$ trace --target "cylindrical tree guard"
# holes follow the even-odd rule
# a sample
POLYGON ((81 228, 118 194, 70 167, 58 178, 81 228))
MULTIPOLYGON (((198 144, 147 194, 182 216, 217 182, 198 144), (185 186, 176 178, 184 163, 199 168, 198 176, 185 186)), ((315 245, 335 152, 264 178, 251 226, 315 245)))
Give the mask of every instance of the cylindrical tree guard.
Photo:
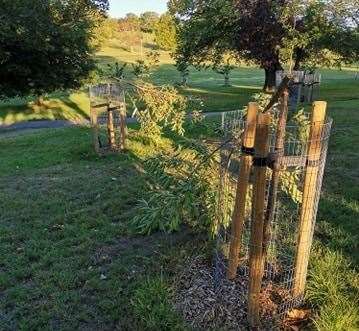
POLYGON ((115 152, 124 151, 126 144, 126 105, 124 91, 122 87, 116 84, 100 84, 89 88, 91 108, 91 124, 93 131, 93 141, 95 150, 98 155, 102 155, 115 152))
MULTIPOLYGON (((287 103, 283 97, 280 104, 272 103, 269 112, 272 119, 268 129, 269 152, 267 157, 261 147, 266 134, 263 129, 256 132, 255 155, 249 175, 247 165, 243 162, 246 150, 242 145, 246 126, 246 118, 242 111, 227 113, 221 123, 225 137, 233 151, 221 169, 220 175, 227 179, 219 186, 220 228, 216 235, 217 243, 216 248, 215 281, 217 293, 226 293, 229 286, 232 294, 241 292, 242 296, 233 304, 237 306, 240 301, 246 320, 253 326, 259 326, 259 320, 267 322, 270 318, 276 321, 282 319, 287 312, 301 305, 303 300, 310 248, 313 235, 320 195, 332 120, 325 116, 325 102, 314 103, 312 112, 300 112, 297 117, 289 116, 286 125, 286 108, 281 108, 287 103), (244 171, 247 185, 245 196, 240 181, 244 171)), ((228 151, 227 143, 222 152, 228 151)))

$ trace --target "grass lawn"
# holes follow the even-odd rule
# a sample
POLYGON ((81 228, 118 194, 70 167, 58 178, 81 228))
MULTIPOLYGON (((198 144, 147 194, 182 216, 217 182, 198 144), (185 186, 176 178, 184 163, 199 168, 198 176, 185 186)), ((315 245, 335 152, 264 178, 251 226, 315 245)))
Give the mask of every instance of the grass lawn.
POLYGON ((156 152, 157 148, 144 145, 134 138, 130 141, 128 154, 99 159, 94 153, 89 143, 91 139, 88 128, 69 128, 0 139, 0 155, 2 161, 0 167, 0 256, 0 330, 26 330, 51 329, 72 330, 79 329, 102 330, 140 330, 148 326, 141 320, 143 313, 141 309, 143 291, 147 296, 150 304, 158 302, 159 316, 153 315, 157 327, 177 323, 170 306, 160 307, 167 299, 167 282, 182 259, 193 251, 199 240, 186 230, 174 235, 158 234, 147 237, 132 236, 127 223, 134 215, 134 207, 143 192, 149 190, 141 159, 156 152), (150 299, 147 292, 153 290, 150 299))
MULTIPOLYGON (((145 237, 133 235, 128 223, 136 213, 136 203, 151 189, 143 160, 162 150, 168 150, 177 142, 166 138, 160 146, 148 145, 132 127, 127 154, 99 158, 92 152, 90 129, 76 128, 46 130, 15 136, 0 136, 0 330, 32 330, 45 329, 70 330, 186 330, 186 326, 170 305, 171 286, 178 269, 188 256, 199 253, 206 246, 202 235, 193 233, 184 228, 172 235, 158 233, 145 237)), ((324 331, 358 330, 359 324, 359 246, 359 176, 358 172, 359 158, 359 81, 355 81, 353 71, 323 70, 321 99, 329 101, 329 115, 335 120, 318 218, 307 294, 308 302, 318 307, 312 327, 324 331)), ((235 71, 232 88, 221 88, 221 77, 209 72, 192 72, 189 89, 182 91, 204 97, 207 111, 241 108, 260 87, 263 79, 261 70, 251 68, 244 68, 235 71)), ((55 118, 79 119, 87 116, 88 100, 82 92, 69 95, 59 94, 48 101, 48 108, 44 110, 26 106, 22 100, 0 105, 0 121, 8 123, 26 119, 55 118)), ((157 83, 174 82, 179 78, 170 62, 165 59, 153 77, 157 83)), ((205 137, 213 134, 213 123, 208 120, 207 124, 186 133, 191 138, 205 137)), ((123 50, 105 49, 110 62, 123 54, 123 50)))
MULTIPOLYGON (((182 321, 174 312, 170 304, 171 284, 178 269, 186 257, 199 252, 205 245, 202 237, 183 229, 179 233, 168 235, 159 233, 146 237, 134 236, 128 222, 134 216, 136 203, 149 188, 143 160, 162 149, 167 150, 174 143, 167 139, 160 147, 144 144, 135 131, 131 130, 129 152, 123 155, 98 158, 92 150, 89 128, 68 128, 0 138, 0 238, 0 251, 2 258, 0 262, 0 330, 54 329, 63 330, 83 329, 98 330, 159 330, 186 329, 182 321)), ((355 147, 359 141, 358 129, 359 113, 355 110, 357 102, 335 102, 330 111, 336 124, 331 143, 323 196, 320 207, 308 287, 308 302, 319 306, 315 324, 319 330, 355 330, 358 322, 359 274, 357 270, 359 259, 358 253, 359 179, 357 169, 359 154, 355 147)), ((213 133, 209 125, 187 133, 193 138, 213 133)))
MULTIPOLYGON (((212 70, 198 71, 192 68, 189 80, 189 87, 180 90, 183 94, 201 98, 204 102, 204 111, 219 111, 240 109, 250 101, 253 94, 260 92, 263 85, 264 77, 263 70, 252 67, 243 67, 233 71, 231 77, 231 87, 224 87, 222 76, 213 72, 212 70)), ((89 102, 86 91, 60 92, 49 95, 42 106, 35 105, 32 98, 24 99, 16 99, 0 102, 0 125, 15 123, 21 121, 47 119, 51 120, 58 119, 65 119, 77 122, 89 118, 89 102)), ((329 101, 343 100, 358 98, 358 93, 353 93, 359 84, 359 80, 355 80, 355 72, 350 70, 334 70, 322 69, 323 81, 321 88, 322 95, 327 97, 329 101)), ((132 63, 141 57, 140 53, 126 51, 114 42, 97 54, 98 65, 105 69, 109 63, 120 62, 132 63)), ((180 81, 179 75, 168 53, 161 51, 160 65, 154 72, 151 79, 155 84, 174 84, 180 81)), ((128 75, 131 70, 130 64, 126 69, 128 75)))

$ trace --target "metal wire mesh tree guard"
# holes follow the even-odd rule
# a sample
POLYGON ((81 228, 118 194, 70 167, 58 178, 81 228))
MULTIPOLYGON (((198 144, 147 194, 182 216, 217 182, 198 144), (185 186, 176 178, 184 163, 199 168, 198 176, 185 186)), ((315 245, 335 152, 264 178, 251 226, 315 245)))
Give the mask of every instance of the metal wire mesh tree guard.
POLYGON ((93 142, 96 153, 102 155, 109 153, 125 151, 126 145, 126 136, 127 132, 126 123, 126 109, 125 94, 123 88, 117 84, 107 83, 89 87, 91 122, 93 133, 93 142))
POLYGON ((284 77, 289 76, 291 77, 291 84, 289 88, 290 94, 290 103, 293 108, 297 108, 302 103, 311 103, 319 98, 320 87, 321 81, 321 75, 319 72, 297 71, 293 71, 290 73, 286 71, 276 71, 276 86, 280 85, 284 77))
POLYGON ((243 308, 251 327, 258 327, 266 305, 265 298, 271 297, 272 317, 280 318, 291 309, 302 304, 306 281, 308 262, 311 248, 325 165, 332 120, 325 117, 326 103, 317 101, 310 113, 304 113, 300 123, 290 119, 280 134, 278 130, 282 130, 278 124, 281 117, 281 104, 274 106, 270 115, 257 115, 258 107, 254 104, 250 104, 246 115, 243 111, 230 112, 221 120, 226 142, 221 148, 220 180, 217 222, 217 239, 215 259, 215 284, 220 292, 222 282, 234 281, 234 286, 246 284, 247 305, 243 308), (278 181, 272 181, 276 176, 278 181))

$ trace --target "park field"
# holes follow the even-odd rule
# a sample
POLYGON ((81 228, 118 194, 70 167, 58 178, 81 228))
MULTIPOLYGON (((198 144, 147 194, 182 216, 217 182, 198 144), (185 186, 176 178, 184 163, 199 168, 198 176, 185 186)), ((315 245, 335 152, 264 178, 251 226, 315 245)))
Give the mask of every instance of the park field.
MULTIPOLYGON (((186 264, 188 256, 208 254, 207 237, 204 233, 194 233, 185 227, 173 234, 157 233, 147 236, 135 235, 129 221, 136 215, 138 202, 151 189, 150 172, 145 161, 161 152, 173 151, 181 142, 178 137, 167 135, 157 144, 150 143, 138 132, 136 124, 129 127, 128 153, 100 158, 93 151, 90 128, 83 126, 0 135, 0 330, 191 330, 174 310, 172 303, 173 285, 180 268, 186 264)), ((308 328, 324 331, 336 331, 359 330, 359 172, 359 80, 355 79, 355 71, 322 69, 323 81, 320 91, 320 99, 328 101, 329 113, 334 122, 315 235, 315 239, 310 266, 307 296, 308 307, 314 308, 308 328)), ((189 86, 181 93, 203 98, 206 112, 241 109, 262 88, 263 71, 249 66, 234 70, 229 88, 222 87, 222 77, 210 71, 191 71, 189 86)), ((63 119, 80 122, 88 118, 89 101, 84 90, 71 93, 59 93, 49 96, 41 107, 30 100, 16 99, 0 104, 0 124, 9 124, 24 120, 63 119)), ((162 53, 160 65, 151 77, 156 84, 174 84, 180 79, 168 54, 162 53)), ((131 53, 112 44, 97 55, 98 63, 105 67, 107 63, 135 61, 140 54, 131 53)), ((207 119, 196 126, 186 123, 186 137, 195 141, 217 135, 218 122, 216 118, 207 119)))
MULTIPOLYGON (((234 70, 231 76, 231 87, 224 87, 222 76, 210 70, 199 71, 192 68, 188 88, 181 88, 181 93, 202 99, 204 103, 203 112, 214 112, 241 109, 250 101, 253 95, 261 91, 264 79, 263 70, 253 67, 242 67, 234 70)), ((89 118, 89 109, 90 105, 86 88, 80 91, 58 92, 46 97, 42 105, 38 105, 33 98, 17 98, 0 102, 0 125, 8 125, 22 121, 35 120, 67 120, 75 122, 79 122, 89 118)), ((329 103, 329 107, 335 107, 335 103, 357 98, 359 79, 357 81, 356 72, 350 68, 344 70, 322 69, 323 82, 321 88, 321 98, 325 98, 329 103)), ((126 69, 126 75, 131 78, 131 63, 141 58, 141 54, 150 49, 146 48, 141 52, 137 47, 131 52, 121 47, 114 41, 97 54, 98 67, 107 70, 107 64, 112 64, 116 62, 129 64, 126 69)), ((160 63, 151 76, 151 81, 157 84, 175 84, 180 81, 180 77, 168 52, 160 52, 160 63)))

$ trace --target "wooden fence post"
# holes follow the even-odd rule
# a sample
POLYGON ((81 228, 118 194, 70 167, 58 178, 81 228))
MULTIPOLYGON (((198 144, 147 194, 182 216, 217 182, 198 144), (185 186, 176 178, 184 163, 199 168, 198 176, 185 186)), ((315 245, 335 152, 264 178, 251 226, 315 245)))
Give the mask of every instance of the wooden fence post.
POLYGON ((126 138, 127 132, 126 127, 126 109, 125 105, 121 105, 120 114, 120 129, 121 133, 120 144, 120 150, 122 151, 126 149, 126 138))
POLYGON ((253 191, 251 234, 250 243, 249 266, 248 310, 248 321, 251 327, 258 327, 260 319, 260 308, 259 299, 262 283, 264 267, 263 244, 264 220, 266 188, 266 181, 267 165, 266 158, 268 157, 269 145, 269 128, 271 117, 269 114, 260 114, 258 115, 255 139, 254 184, 253 191))
POLYGON ((227 275, 228 279, 235 279, 239 262, 239 257, 243 230, 245 219, 245 211, 247 192, 250 174, 252 166, 253 158, 251 151, 254 147, 256 124, 258 109, 258 104, 251 102, 248 106, 247 117, 244 130, 242 147, 243 149, 243 153, 241 157, 241 161, 237 184, 236 200, 232 217, 231 234, 229 257, 229 262, 227 275))
POLYGON ((91 121, 93 136, 93 141, 95 150, 97 154, 100 154, 100 147, 99 138, 100 140, 99 133, 98 118, 97 111, 93 106, 91 103, 90 109, 91 121))
POLYGON ((268 245, 270 240, 271 234, 271 224, 274 218, 276 204, 281 170, 280 165, 281 158, 284 154, 285 139, 286 131, 286 127, 288 115, 288 105, 289 93, 288 89, 285 89, 281 97, 279 118, 278 121, 276 134, 275 151, 276 154, 273 166, 271 182, 269 189, 268 198, 267 210, 266 210, 264 226, 264 242, 263 246, 264 252, 264 256, 266 259, 268 245))
POLYGON ((115 137, 114 127, 114 123, 113 110, 110 109, 110 105, 109 103, 107 107, 108 119, 107 124, 108 134, 110 149, 113 150, 116 148, 115 137))
POLYGON ((307 150, 307 161, 308 159, 305 175, 303 191, 303 197, 300 216, 298 232, 297 248, 295 264, 294 281, 293 294, 296 296, 300 296, 304 294, 306 282, 307 273, 312 237, 312 230, 316 196, 317 185, 319 169, 319 164, 322 147, 321 142, 322 131, 326 113, 327 103, 323 101, 313 102, 313 107, 311 117, 311 125, 307 150))

